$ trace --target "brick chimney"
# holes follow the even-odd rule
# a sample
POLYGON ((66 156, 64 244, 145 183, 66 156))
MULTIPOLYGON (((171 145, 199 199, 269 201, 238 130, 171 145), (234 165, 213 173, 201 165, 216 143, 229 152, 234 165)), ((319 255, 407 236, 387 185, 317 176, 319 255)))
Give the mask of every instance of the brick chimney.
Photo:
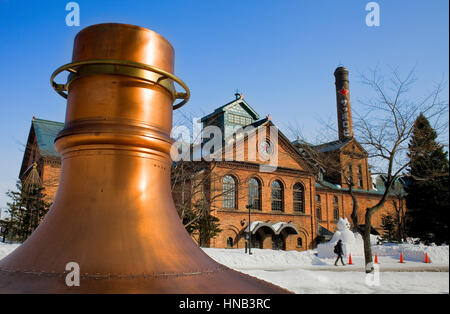
POLYGON ((334 73, 335 79, 336 92, 337 108, 338 126, 339 134, 339 139, 342 140, 350 138, 353 138, 353 130, 349 89, 348 71, 344 66, 336 68, 334 73))

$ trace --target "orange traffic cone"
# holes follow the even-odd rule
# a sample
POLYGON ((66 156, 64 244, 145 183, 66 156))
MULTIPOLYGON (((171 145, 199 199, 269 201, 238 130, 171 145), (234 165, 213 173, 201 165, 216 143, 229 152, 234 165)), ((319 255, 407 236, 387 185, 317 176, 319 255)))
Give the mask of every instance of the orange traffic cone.
POLYGON ((377 254, 375 254, 375 261, 374 259, 375 264, 378 264, 378 261, 377 254))
POLYGON ((401 252, 400 254, 400 259, 399 263, 404 263, 403 256, 401 252))
POLYGON ((426 252, 425 254, 425 261, 423 262, 427 263, 431 263, 431 262, 426 252))
POLYGON ((348 264, 350 265, 354 264, 352 262, 351 254, 349 254, 349 260, 348 264))

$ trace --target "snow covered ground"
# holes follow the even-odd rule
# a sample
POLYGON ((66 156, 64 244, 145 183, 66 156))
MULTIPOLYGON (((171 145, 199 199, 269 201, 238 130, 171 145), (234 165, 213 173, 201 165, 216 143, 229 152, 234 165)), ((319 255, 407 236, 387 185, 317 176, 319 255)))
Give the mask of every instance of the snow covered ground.
POLYGON ((7 255, 19 246, 21 244, 9 244, 1 243, 0 241, 0 259, 1 259, 7 255))
MULTIPOLYGON (((352 255, 353 265, 339 266, 334 266, 334 258, 318 258, 315 250, 301 252, 252 249, 252 255, 245 254, 244 249, 219 249, 203 248, 205 252, 215 260, 229 267, 253 276, 286 288, 296 293, 449 293, 449 246, 428 246, 408 244, 386 244, 373 247, 373 251, 378 254, 378 271, 375 276, 366 278, 364 271, 364 257, 352 255), (432 262, 428 264, 423 262, 426 251, 432 262), (405 263, 399 263, 400 251, 403 255, 405 263)), ((0 243, 0 259, 14 250, 20 244, 8 244, 0 243)), ((348 256, 344 261, 348 264, 348 256)))
MULTIPOLYGON (((293 251, 278 251, 262 249, 252 249, 252 255, 245 254, 244 249, 217 249, 203 248, 205 252, 217 261, 225 265, 235 269, 256 269, 283 270, 295 268, 304 268, 323 269, 332 267, 334 270, 335 255, 327 258, 321 258, 317 257, 316 250, 310 250, 301 252, 293 251)), ((449 246, 430 246, 407 244, 385 244, 372 246, 373 254, 377 253, 381 271, 393 268, 404 271, 417 269, 431 270, 448 268, 449 264, 449 246), (425 251, 432 263, 428 264, 424 264, 425 256, 425 251), (399 263, 400 253, 402 253, 405 263, 403 264, 399 263)), ((359 254, 356 256, 352 254, 353 265, 348 265, 343 268, 354 271, 363 267, 364 263, 364 257, 359 254)), ((348 257, 345 257, 345 263, 348 263, 348 257)))
POLYGON ((296 293, 305 294, 307 293, 312 294, 342 294, 359 293, 363 294, 370 293, 398 294, 423 293, 449 293, 449 273, 431 272, 380 272, 379 285, 373 286, 366 284, 366 276, 364 272, 360 271, 356 272, 342 271, 325 271, 298 269, 282 271, 245 270, 244 273, 284 287, 296 293))
MULTIPOLYGON (((440 293, 449 293, 449 246, 443 246, 427 247, 409 244, 388 244, 373 247, 374 252, 378 252, 378 271, 375 276, 366 278, 363 256, 352 256, 353 265, 334 266, 335 258, 317 258, 315 249, 302 252, 253 249, 251 256, 245 253, 243 249, 202 249, 210 256, 217 261, 229 267, 253 276, 286 288, 296 293, 440 293), (421 250, 425 250, 433 263, 425 264, 421 258, 425 253, 420 254, 421 250), (405 263, 399 263, 400 252, 403 253, 405 263)), ((348 256, 343 262, 348 263, 348 256)))

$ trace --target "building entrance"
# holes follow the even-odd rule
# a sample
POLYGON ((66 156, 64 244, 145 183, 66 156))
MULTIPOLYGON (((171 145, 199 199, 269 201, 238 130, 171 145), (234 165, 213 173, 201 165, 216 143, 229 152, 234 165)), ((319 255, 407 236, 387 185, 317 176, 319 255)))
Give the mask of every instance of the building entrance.
POLYGON ((272 235, 272 249, 275 250, 284 250, 286 249, 285 244, 285 240, 281 234, 279 235, 274 235, 276 234, 272 235))

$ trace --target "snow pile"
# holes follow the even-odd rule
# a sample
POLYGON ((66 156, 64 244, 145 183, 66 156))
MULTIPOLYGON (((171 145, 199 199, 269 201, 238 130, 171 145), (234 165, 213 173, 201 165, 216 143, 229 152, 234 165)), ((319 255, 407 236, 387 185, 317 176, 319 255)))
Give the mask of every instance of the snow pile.
POLYGON ((267 249, 251 249, 252 255, 246 254, 244 249, 226 249, 202 248, 205 253, 218 262, 232 268, 245 269, 263 269, 267 268, 272 269, 279 267, 285 268, 288 267, 297 267, 305 265, 327 265, 327 263, 319 259, 312 250, 302 252, 292 251, 279 251, 267 249))
MULTIPOLYGON (((401 252, 405 261, 424 262, 426 253, 433 264, 449 264, 449 245, 435 246, 428 246, 423 244, 403 243, 398 244, 394 243, 388 243, 380 245, 377 245, 378 236, 371 235, 372 253, 373 255, 377 254, 379 256, 389 256, 398 260, 401 252)), ((364 256, 364 246, 362 236, 358 233, 354 233, 349 230, 346 225, 348 222, 344 219, 340 219, 338 223, 338 231, 336 231, 333 237, 329 242, 318 245, 317 252, 318 252, 317 256, 322 259, 335 258, 334 247, 339 239, 341 239, 343 243, 344 256, 348 256, 350 254, 354 257, 364 256)))
MULTIPOLYGON (((342 240, 344 256, 348 256, 350 254, 353 256, 363 256, 364 254, 363 241, 361 235, 358 233, 353 233, 350 229, 350 225, 347 218, 340 218, 337 224, 338 230, 334 234, 332 238, 329 242, 319 244, 317 248, 318 256, 320 258, 329 258, 336 257, 336 254, 334 252, 334 246, 337 244, 338 240, 342 240)), ((376 244, 378 239, 377 236, 371 235, 371 241, 372 245, 376 244)))
MULTIPOLYGON (((380 245, 377 245, 378 236, 371 235, 372 253, 373 255, 377 254, 379 256, 388 256, 398 260, 402 252, 404 260, 418 262, 424 262, 426 253, 433 264, 449 264, 449 245, 435 246, 436 245, 428 246, 423 244, 403 243, 388 243, 380 245)), ((317 256, 322 259, 335 258, 334 247, 339 239, 341 239, 343 243, 344 256, 348 256, 350 254, 354 257, 360 257, 364 256, 364 246, 362 236, 358 233, 354 233, 349 230, 349 225, 347 219, 340 218, 338 224, 338 231, 336 231, 333 237, 329 242, 318 245, 317 252, 318 252, 317 256)))
POLYGON ((422 244, 400 243, 402 244, 388 243, 381 245, 376 245, 372 247, 372 253, 381 256, 388 256, 399 257, 401 252, 405 260, 421 262, 424 262, 425 258, 425 254, 426 252, 431 262, 435 264, 449 264, 449 245, 435 246, 429 246, 422 244))

